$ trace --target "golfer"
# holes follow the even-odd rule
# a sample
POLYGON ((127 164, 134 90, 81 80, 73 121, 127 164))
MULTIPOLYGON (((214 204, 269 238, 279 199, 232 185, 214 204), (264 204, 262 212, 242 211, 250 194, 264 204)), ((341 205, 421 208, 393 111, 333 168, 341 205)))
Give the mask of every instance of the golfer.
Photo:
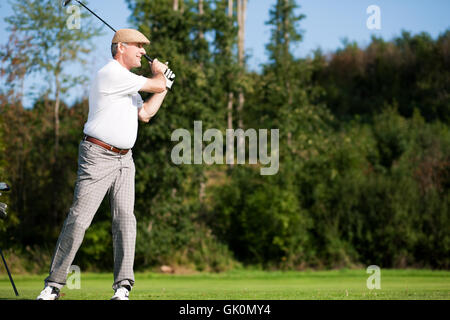
POLYGON ((151 67, 153 75, 151 79, 131 73, 130 69, 141 66, 141 58, 146 52, 142 45, 151 43, 141 32, 131 29, 121 29, 116 32, 112 41, 111 50, 113 59, 99 70, 91 86, 89 101, 89 115, 84 127, 84 137, 79 146, 78 169, 73 202, 58 239, 51 263, 49 275, 45 280, 45 286, 37 300, 58 300, 60 290, 65 284, 69 269, 82 242, 85 233, 106 194, 108 194, 111 206, 114 261, 114 294, 111 300, 127 300, 134 283, 133 265, 135 252, 136 222, 134 214, 135 180, 135 167, 131 150, 137 138, 138 120, 148 122, 158 111, 165 98, 168 89, 173 83, 173 74, 167 66, 155 59, 151 67), (142 101, 138 91, 154 93, 146 102, 142 101))

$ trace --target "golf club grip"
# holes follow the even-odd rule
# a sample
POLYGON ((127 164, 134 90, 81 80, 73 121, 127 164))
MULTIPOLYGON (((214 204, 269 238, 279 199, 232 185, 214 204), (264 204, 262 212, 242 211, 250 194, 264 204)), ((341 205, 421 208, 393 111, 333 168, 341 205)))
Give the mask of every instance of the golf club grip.
POLYGON ((151 64, 153 62, 153 58, 152 60, 147 54, 144 54, 144 56, 151 64))

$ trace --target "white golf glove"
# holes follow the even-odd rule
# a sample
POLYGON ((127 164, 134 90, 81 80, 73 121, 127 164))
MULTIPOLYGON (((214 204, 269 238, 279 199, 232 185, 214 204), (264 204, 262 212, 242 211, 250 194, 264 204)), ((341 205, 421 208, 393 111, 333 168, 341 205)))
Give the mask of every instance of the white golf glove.
POLYGON ((164 76, 166 80, 166 87, 169 89, 171 89, 172 86, 175 78, 175 73, 174 75, 173 71, 168 68, 167 69, 164 73, 164 76))

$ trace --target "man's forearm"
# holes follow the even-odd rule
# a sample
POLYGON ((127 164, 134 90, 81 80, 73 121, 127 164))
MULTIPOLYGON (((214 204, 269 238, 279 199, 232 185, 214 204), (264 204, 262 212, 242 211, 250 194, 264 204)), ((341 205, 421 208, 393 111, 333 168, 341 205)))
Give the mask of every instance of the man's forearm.
POLYGON ((163 102, 167 93, 166 89, 164 92, 158 93, 153 94, 153 96, 143 104, 142 108, 139 111, 139 119, 142 121, 147 122, 157 113, 163 102))
POLYGON ((160 93, 164 92, 167 88, 166 87, 166 80, 163 73, 157 73, 152 76, 152 78, 147 78, 147 80, 144 85, 139 91, 142 91, 152 93, 160 93))

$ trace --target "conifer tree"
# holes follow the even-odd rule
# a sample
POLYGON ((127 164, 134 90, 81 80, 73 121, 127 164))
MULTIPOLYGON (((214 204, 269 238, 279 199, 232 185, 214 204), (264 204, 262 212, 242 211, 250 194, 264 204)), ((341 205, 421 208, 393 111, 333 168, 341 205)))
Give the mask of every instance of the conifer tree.
MULTIPOLYGON (((142 214, 141 218, 149 224, 156 220, 162 233, 175 226, 185 234, 184 240, 180 240, 180 233, 172 232, 168 237, 168 242, 175 241, 180 246, 187 241, 194 222, 199 221, 203 197, 206 191, 205 176, 205 166, 194 162, 194 152, 191 153, 191 164, 176 165, 172 161, 171 156, 172 148, 181 141, 171 142, 171 135, 177 129, 185 129, 191 133, 191 143, 194 143, 194 121, 202 121, 203 132, 210 128, 219 128, 226 113, 216 99, 220 92, 223 79, 220 78, 221 71, 214 63, 214 51, 206 34, 214 30, 216 23, 215 8, 210 0, 196 1, 178 1, 178 11, 173 1, 161 0, 152 0, 138 1, 126 0, 132 13, 130 20, 134 26, 149 37, 151 43, 147 50, 149 55, 162 61, 170 61, 169 67, 176 73, 176 80, 161 109, 149 124, 140 124, 134 156, 136 165, 142 169, 137 171, 136 184, 136 211, 142 214), (166 213, 171 215, 170 222, 165 217, 166 213)), ((146 64, 141 69, 136 71, 149 77, 150 69, 146 64)), ((143 237, 149 232, 144 230, 143 237)))

